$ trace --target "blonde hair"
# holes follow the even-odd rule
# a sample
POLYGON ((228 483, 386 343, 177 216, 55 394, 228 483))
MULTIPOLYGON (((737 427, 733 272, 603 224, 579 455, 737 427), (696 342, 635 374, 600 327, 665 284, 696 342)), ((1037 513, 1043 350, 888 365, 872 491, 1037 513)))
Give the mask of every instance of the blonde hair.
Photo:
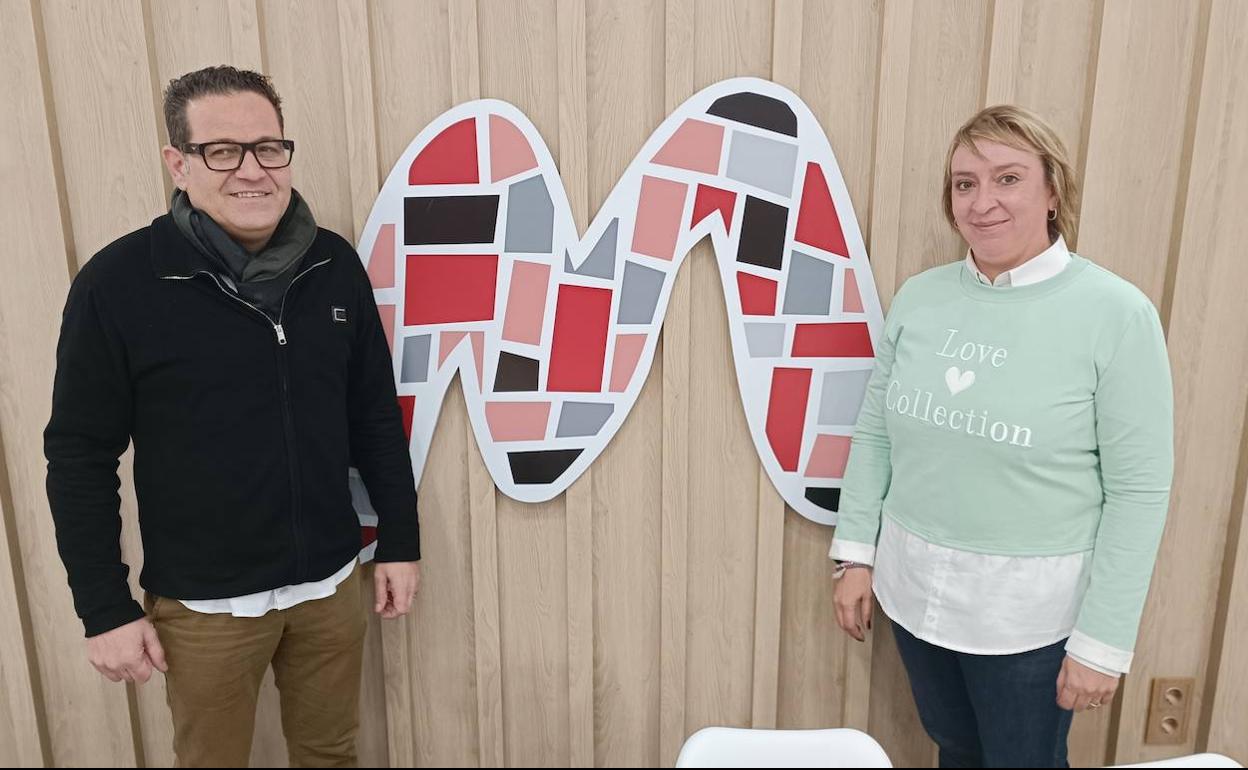
POLYGON ((1050 236, 1059 235, 1071 243, 1078 224, 1080 188, 1063 143, 1054 130, 1034 113, 1014 105, 997 105, 983 109, 969 120, 957 131, 946 155, 942 198, 943 210, 948 223, 957 230, 952 205, 952 181, 951 164, 954 153, 961 146, 979 155, 975 142, 982 140, 994 142, 1036 154, 1041 160, 1047 182, 1056 199, 1056 217, 1048 222, 1050 236))

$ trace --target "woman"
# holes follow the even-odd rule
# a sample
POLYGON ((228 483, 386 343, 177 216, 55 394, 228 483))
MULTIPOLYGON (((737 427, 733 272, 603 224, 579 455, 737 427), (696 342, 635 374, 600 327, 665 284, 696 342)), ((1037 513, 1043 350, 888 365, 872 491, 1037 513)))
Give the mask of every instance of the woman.
POLYGON ((830 557, 839 561, 836 606, 839 625, 860 642, 870 625, 873 592, 891 623, 924 727, 940 749, 940 766, 1065 766, 1071 713, 1110 703, 1122 673, 1127 671, 1166 513, 1173 465, 1171 380, 1160 321, 1150 301, 1131 284, 1066 249, 1078 213, 1078 188, 1061 141, 1038 117, 1015 106, 983 109, 958 131, 947 153, 943 197, 945 216, 970 247, 965 259, 908 279, 894 299, 852 445, 830 557))

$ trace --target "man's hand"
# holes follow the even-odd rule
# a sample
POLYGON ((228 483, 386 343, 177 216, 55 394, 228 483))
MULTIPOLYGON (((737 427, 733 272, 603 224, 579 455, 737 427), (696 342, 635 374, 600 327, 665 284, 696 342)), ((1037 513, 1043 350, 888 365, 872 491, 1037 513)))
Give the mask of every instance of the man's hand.
POLYGON ((147 618, 142 618, 87 639, 88 657, 92 665, 103 675, 114 682, 129 681, 143 684, 151 677, 153 668, 165 673, 168 669, 163 650, 154 627, 147 618))
POLYGON ((378 562, 374 570, 375 604, 374 611, 386 619, 401 617, 410 611, 415 594, 419 589, 421 576, 419 562, 378 562))
POLYGON ((836 618, 839 626, 854 639, 864 642, 866 632, 871 630, 871 621, 873 612, 872 569, 868 567, 860 567, 849 570, 838 580, 834 595, 836 618))
POLYGON ((1060 708, 1077 712, 1106 705, 1112 701, 1119 684, 1119 678, 1103 674, 1087 667, 1068 656, 1064 660, 1057 681, 1057 702, 1060 708))

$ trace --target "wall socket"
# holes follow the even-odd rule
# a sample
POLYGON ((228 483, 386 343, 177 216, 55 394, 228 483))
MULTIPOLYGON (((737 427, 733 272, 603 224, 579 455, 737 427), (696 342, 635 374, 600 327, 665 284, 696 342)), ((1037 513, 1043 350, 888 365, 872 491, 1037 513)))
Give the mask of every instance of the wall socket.
POLYGON ((1194 695, 1194 678, 1157 678, 1152 680, 1152 687, 1145 739, 1145 744, 1170 745, 1187 743, 1191 716, 1191 705, 1194 695))

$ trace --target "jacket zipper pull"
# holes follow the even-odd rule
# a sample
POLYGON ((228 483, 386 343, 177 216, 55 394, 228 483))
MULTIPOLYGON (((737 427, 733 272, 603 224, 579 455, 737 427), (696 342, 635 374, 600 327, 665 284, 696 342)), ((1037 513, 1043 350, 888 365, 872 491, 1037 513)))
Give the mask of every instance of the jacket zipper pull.
POLYGON ((283 326, 283 325, 279 323, 274 326, 275 331, 279 345, 287 345, 287 340, 283 326))

